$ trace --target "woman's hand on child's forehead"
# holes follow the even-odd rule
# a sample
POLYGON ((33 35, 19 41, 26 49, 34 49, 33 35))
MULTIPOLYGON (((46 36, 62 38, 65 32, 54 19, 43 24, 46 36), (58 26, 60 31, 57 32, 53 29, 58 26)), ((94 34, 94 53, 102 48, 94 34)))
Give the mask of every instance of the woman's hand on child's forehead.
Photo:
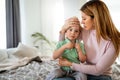
POLYGON ((78 18, 76 17, 72 17, 68 19, 67 19, 64 24, 62 28, 61 33, 63 31, 64 32, 69 28, 72 26, 80 26, 80 23, 78 18))
POLYGON ((67 22, 67 20, 72 21, 79 21, 79 19, 75 16, 73 17, 72 17, 66 20, 67 22))
POLYGON ((71 23, 76 24, 80 24, 79 19, 77 17, 74 17, 70 18, 66 20, 65 19, 65 23, 71 23))

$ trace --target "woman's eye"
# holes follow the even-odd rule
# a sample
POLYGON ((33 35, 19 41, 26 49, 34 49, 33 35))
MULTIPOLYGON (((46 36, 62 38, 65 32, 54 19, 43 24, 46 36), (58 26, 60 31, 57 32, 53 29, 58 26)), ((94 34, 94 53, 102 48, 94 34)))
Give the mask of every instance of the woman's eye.
POLYGON ((82 18, 82 20, 86 20, 86 18, 82 18))
POLYGON ((85 20, 87 19, 82 19, 85 20))

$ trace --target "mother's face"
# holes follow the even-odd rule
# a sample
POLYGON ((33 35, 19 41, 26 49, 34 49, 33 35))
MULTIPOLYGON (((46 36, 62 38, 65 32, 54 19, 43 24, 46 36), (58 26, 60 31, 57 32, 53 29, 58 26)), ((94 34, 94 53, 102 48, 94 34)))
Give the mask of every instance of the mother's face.
POLYGON ((94 25, 94 21, 93 18, 92 18, 84 13, 82 12, 81 11, 82 19, 81 24, 83 24, 83 28, 87 30, 95 29, 94 25))

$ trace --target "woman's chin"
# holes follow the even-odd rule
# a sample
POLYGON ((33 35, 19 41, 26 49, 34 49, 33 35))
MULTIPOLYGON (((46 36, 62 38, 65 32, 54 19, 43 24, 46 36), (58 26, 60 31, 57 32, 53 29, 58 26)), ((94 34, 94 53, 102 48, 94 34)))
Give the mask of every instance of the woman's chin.
POLYGON ((84 27, 85 30, 90 30, 86 27, 84 27))

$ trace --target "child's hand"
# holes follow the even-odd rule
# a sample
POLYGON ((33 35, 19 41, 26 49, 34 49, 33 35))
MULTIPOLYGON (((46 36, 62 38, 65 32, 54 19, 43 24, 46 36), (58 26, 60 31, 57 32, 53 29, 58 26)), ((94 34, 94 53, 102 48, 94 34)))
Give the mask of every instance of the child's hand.
POLYGON ((77 52, 81 52, 80 44, 79 43, 75 43, 75 47, 77 50, 77 52))
POLYGON ((70 42, 64 45, 66 49, 72 49, 75 45, 75 43, 70 42))
POLYGON ((76 42, 75 45, 76 50, 77 48, 77 54, 78 52, 79 59, 81 62, 85 62, 86 60, 86 55, 84 55, 81 49, 80 44, 76 42))

